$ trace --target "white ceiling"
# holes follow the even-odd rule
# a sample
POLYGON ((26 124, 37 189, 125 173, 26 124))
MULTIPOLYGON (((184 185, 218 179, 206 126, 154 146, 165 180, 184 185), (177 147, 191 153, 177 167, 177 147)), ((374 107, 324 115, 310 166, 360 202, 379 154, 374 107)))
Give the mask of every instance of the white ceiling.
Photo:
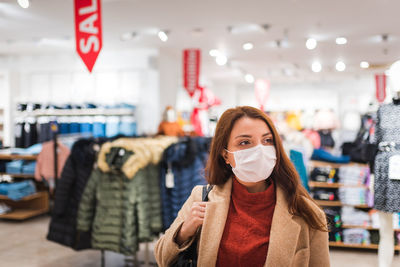
MULTIPOLYGON (((400 58, 400 0, 394 0, 225 0, 103 0, 103 49, 160 48, 179 57, 184 48, 197 47, 202 49, 203 57, 202 72, 210 79, 243 79, 243 73, 251 73, 258 77, 291 81, 336 79, 384 70, 376 67, 372 70, 361 70, 358 64, 365 59, 373 65, 387 65, 400 58), (170 31, 168 42, 163 43, 154 35, 141 35, 130 41, 123 42, 120 38, 121 34, 131 31, 142 33, 157 29, 164 29, 170 31), (226 29, 230 26, 239 26, 245 24, 270 24, 269 30, 250 33, 232 34, 226 29), (214 47, 223 51, 229 59, 229 66, 219 67, 207 52, 214 47), (319 42, 317 48, 311 51, 305 48, 306 37, 315 37, 319 42), (348 66, 343 74, 335 72, 335 62, 341 58, 348 66), (323 68, 322 73, 312 73, 310 67, 313 60, 319 60, 323 68), (348 44, 341 46, 335 45, 335 37, 343 36, 348 39, 348 44), (289 45, 285 48, 273 47, 274 42, 286 38, 289 45), (246 42, 254 42, 254 50, 244 51, 241 45, 246 42), (380 34, 389 34, 388 40, 384 43, 380 38, 380 34), (192 33, 197 28, 202 29, 202 33, 192 33)), ((25 10, 19 7, 14 0, 0 0, 0 53, 36 53, 52 50, 74 50, 73 0, 31 0, 31 6, 25 10), (51 41, 39 45, 41 38, 47 38, 51 41)))

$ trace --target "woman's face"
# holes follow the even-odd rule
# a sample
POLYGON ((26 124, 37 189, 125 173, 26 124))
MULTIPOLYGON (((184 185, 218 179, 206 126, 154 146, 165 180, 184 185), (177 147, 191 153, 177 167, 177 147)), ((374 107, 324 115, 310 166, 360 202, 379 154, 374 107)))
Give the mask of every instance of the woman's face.
MULTIPOLYGON (((273 146, 274 142, 272 134, 267 124, 263 120, 259 119, 255 119, 247 117, 243 117, 236 121, 232 129, 228 142, 227 149, 231 152, 250 148, 256 146, 260 144, 268 146, 273 146)), ((229 164, 233 167, 237 166, 236 165, 233 153, 229 153, 224 150, 223 152, 223 156, 227 164, 229 164)))

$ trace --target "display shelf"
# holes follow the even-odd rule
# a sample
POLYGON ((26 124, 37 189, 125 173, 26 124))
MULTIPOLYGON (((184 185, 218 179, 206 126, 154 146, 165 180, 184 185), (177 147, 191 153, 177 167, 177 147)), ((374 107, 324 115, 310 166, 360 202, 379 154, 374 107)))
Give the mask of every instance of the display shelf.
POLYGON ((34 174, 20 174, 4 173, 0 173, 0 175, 7 175, 11 176, 15 178, 19 178, 30 179, 34 178, 34 174))
POLYGON ((1 197, 0 200, 12 208, 12 211, 8 213, 0 215, 0 219, 20 220, 24 220, 35 216, 47 213, 49 210, 49 197, 47 192, 38 192, 34 194, 26 197, 18 201, 14 201, 4 196, 1 197))
POLYGON ((36 192, 38 193, 35 193, 31 195, 25 197, 19 200, 13 200, 4 195, 0 195, 0 200, 8 200, 17 202, 20 201, 26 201, 34 199, 39 198, 43 195, 42 194, 41 192, 36 192))
POLYGON ((103 115, 108 116, 115 116, 132 115, 135 113, 135 109, 128 108, 114 109, 96 108, 94 109, 70 109, 48 110, 35 110, 30 112, 24 111, 17 113, 17 116, 22 117, 32 116, 36 117, 41 116, 99 116, 103 115))
POLYGON ((35 160, 37 159, 37 155, 28 155, 10 154, 1 154, 0 152, 0 160, 35 160))
POLYGON ((315 168, 316 167, 326 167, 339 168, 345 166, 353 166, 368 167, 368 164, 358 163, 352 162, 345 164, 331 163, 329 162, 319 161, 312 160, 309 162, 311 167, 315 168))
MULTIPOLYGON (((355 225, 348 225, 344 224, 340 227, 347 229, 355 228, 359 228, 369 230, 379 230, 379 228, 376 228, 371 226, 355 225)), ((400 232, 400 229, 394 229, 394 231, 399 232, 400 232)))
POLYGON ((360 187, 369 188, 365 185, 360 185, 356 184, 354 185, 348 184, 336 183, 318 182, 313 181, 309 181, 309 186, 315 188, 332 188, 349 187, 360 187))
MULTIPOLYGON (((334 247, 352 248, 365 249, 378 249, 379 244, 348 244, 341 242, 329 242, 329 246, 334 247)), ((400 251, 400 246, 398 245, 394 247, 396 251, 400 251)))
POLYGON ((365 204, 359 205, 352 205, 344 204, 340 201, 331 201, 319 200, 315 200, 318 205, 323 206, 339 207, 344 206, 354 206, 356 208, 370 208, 369 206, 365 204))
POLYGON ((24 220, 30 218, 43 214, 47 213, 49 211, 48 207, 47 209, 20 209, 13 211, 12 212, 0 215, 0 219, 20 220, 24 220))

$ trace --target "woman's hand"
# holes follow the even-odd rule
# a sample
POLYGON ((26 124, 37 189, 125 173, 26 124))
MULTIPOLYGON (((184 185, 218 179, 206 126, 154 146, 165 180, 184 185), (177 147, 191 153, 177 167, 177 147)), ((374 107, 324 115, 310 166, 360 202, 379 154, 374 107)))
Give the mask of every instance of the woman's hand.
POLYGON ((204 215, 205 217, 206 206, 207 202, 194 202, 192 205, 190 215, 185 220, 177 236, 176 241, 179 245, 181 245, 191 237, 195 234, 199 226, 203 225, 204 215))

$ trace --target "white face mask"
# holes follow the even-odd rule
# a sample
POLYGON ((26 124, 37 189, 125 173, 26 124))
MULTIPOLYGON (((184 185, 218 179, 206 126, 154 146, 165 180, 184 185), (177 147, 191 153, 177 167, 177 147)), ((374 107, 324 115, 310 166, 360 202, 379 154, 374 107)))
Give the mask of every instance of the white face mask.
POLYGON ((274 146, 265 146, 260 144, 254 147, 247 149, 231 152, 227 150, 226 151, 233 154, 235 159, 236 167, 231 169, 238 179, 244 182, 258 182, 267 179, 271 174, 275 166, 276 162, 276 151, 274 146))

